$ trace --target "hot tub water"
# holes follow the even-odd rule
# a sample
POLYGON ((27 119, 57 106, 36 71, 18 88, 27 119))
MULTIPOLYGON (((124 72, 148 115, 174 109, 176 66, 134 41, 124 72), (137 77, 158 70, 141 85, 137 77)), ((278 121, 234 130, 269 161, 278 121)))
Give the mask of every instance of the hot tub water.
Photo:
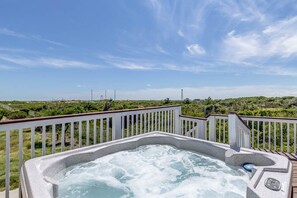
POLYGON ((99 158, 93 161, 72 166, 58 173, 55 178, 58 182, 58 189, 59 197, 64 198, 74 198, 121 197, 209 197, 245 197, 247 185, 249 178, 249 174, 240 167, 227 166, 223 161, 216 159, 212 157, 188 151, 178 149, 174 147, 166 145, 145 145, 133 150, 119 152, 99 158))

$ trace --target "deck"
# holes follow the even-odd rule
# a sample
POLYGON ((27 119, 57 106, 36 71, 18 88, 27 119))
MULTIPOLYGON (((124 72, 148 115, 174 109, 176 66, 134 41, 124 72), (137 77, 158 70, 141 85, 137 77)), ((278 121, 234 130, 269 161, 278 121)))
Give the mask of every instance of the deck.
POLYGON ((297 198, 297 156, 296 154, 292 154, 281 152, 273 151, 266 149, 254 149, 256 150, 263 151, 267 152, 281 155, 288 158, 291 162, 293 167, 292 186, 292 198, 297 198))

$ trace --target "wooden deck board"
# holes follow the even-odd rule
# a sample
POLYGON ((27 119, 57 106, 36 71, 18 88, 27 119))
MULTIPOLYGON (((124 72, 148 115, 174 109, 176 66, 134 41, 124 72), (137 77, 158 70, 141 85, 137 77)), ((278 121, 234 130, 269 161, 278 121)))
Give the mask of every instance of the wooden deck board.
POLYGON ((255 150, 263 151, 267 152, 281 155, 286 157, 291 161, 292 165, 293 172, 292 177, 292 198, 297 198, 297 155, 295 154, 291 154, 283 152, 272 151, 267 149, 259 149, 255 148, 255 150))

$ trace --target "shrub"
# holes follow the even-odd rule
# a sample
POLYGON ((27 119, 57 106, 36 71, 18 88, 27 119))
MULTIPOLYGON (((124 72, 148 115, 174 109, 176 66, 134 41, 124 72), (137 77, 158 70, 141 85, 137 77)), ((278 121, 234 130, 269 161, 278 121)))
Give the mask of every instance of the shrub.
POLYGON ((27 117, 27 113, 26 113, 22 111, 13 111, 15 112, 11 112, 6 115, 8 119, 17 119, 26 118, 27 117))

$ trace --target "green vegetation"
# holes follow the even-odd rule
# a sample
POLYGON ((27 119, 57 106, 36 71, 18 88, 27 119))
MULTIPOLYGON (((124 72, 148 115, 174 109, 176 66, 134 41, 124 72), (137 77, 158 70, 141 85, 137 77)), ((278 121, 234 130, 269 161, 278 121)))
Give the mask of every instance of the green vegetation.
MULTIPOLYGON (((140 108, 169 105, 182 105, 182 114, 199 117, 204 117, 210 114, 226 114, 231 111, 235 111, 242 115, 281 117, 297 117, 297 97, 277 97, 273 98, 261 97, 248 97, 244 98, 233 98, 220 100, 218 99, 214 100, 210 98, 202 100, 191 100, 187 98, 183 101, 178 101, 167 99, 156 101, 132 101, 128 100, 122 101, 115 101, 111 100, 101 101, 36 101, 29 102, 19 101, 0 101, 0 120, 5 120, 48 116, 83 113, 90 112, 116 110, 125 109, 140 108)), ((18 187, 18 153, 19 155, 18 134, 16 130, 11 133, 11 189, 18 187)), ((5 133, 0 133, 0 191, 4 190, 5 182, 5 133)), ((23 154, 24 161, 29 159, 31 147, 30 140, 31 136, 30 129, 25 129, 23 135, 24 142, 23 145, 23 154)), ((41 156, 42 143, 41 140, 41 130, 37 128, 35 135, 35 156, 41 156)), ((52 136, 50 127, 46 127, 47 134, 46 147, 47 153, 51 153, 51 142, 52 136)), ((65 142, 66 150, 69 149, 70 139, 70 127, 66 124, 65 130, 66 138, 65 142)), ((58 153, 61 149, 61 141, 59 137, 61 133, 61 127, 57 127, 57 139, 56 150, 58 153)), ((83 145, 85 145, 86 139, 85 128, 87 123, 83 123, 83 145)), ((92 138, 93 123, 91 120, 90 125, 90 144, 94 141, 92 138)), ((75 146, 78 145, 77 139, 78 135, 78 127, 75 125, 75 146)), ((261 143, 264 133, 259 133, 261 143)), ((96 123, 97 131, 99 131, 99 123, 96 123)), ((255 131, 255 138, 258 134, 258 131, 255 131)), ((97 143, 101 137, 98 135, 97 143)), ((292 127, 290 133, 294 133, 292 127)), ((103 136, 103 142, 107 138, 103 136)), ((277 137, 277 143, 281 140, 277 137)), ((284 142, 284 148, 286 148, 286 142, 284 142)), ((104 126, 106 126, 106 122, 103 122, 104 126)), ((286 125, 283 130, 286 131, 286 125)), ((224 137, 221 134, 221 139, 224 137)), ((257 143, 254 139, 255 145, 257 143)))
POLYGON ((231 111, 235 111, 242 115, 289 117, 297 117, 297 97, 293 97, 276 97, 272 98, 262 97, 249 97, 241 98, 219 99, 212 100, 210 97, 203 100, 195 99, 197 100, 191 100, 187 98, 183 101, 179 101, 171 100, 168 98, 159 101, 155 100, 143 101, 139 100, 135 101, 133 100, 115 101, 111 100, 101 101, 48 101, 44 102, 36 101, 29 102, 19 101, 0 101, 0 120, 36 117, 59 115, 103 111, 125 109, 140 108, 169 105, 183 105, 183 114, 188 115, 202 117, 206 116, 212 113, 219 114, 225 114, 231 111))

